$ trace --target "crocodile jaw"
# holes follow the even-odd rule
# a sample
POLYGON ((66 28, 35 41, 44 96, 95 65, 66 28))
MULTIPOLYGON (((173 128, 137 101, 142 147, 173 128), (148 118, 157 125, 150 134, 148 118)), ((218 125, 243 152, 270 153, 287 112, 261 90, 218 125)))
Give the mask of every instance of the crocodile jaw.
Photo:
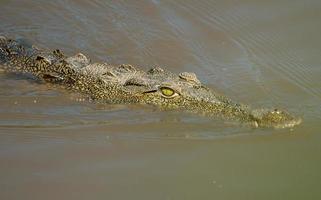
POLYGON ((296 117, 288 113, 288 112, 276 109, 255 109, 257 110, 252 110, 251 114, 253 117, 255 121, 255 126, 258 127, 273 127, 277 129, 286 128, 291 128, 302 123, 302 118, 296 117))

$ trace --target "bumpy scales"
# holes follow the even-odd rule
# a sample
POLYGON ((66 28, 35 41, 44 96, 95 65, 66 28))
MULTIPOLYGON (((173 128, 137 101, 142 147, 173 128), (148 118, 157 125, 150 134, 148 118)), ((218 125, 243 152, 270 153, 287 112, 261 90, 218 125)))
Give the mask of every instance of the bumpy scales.
POLYGON ((259 127, 272 127, 279 128, 292 127, 301 123, 301 119, 295 117, 284 111, 276 109, 260 109, 252 110, 247 106, 236 103, 205 86, 200 82, 194 73, 184 72, 177 75, 161 68, 153 68, 146 72, 129 65, 125 65, 115 66, 104 63, 91 63, 89 59, 84 55, 80 53, 70 57, 67 57, 58 50, 52 52, 41 50, 34 46, 0 36, 0 65, 5 71, 31 74, 37 78, 55 84, 61 85, 67 89, 79 92, 88 96, 94 100, 109 103, 126 104, 131 103, 155 105, 162 109, 174 109, 183 110, 210 116, 218 116, 225 119, 237 121, 259 127))

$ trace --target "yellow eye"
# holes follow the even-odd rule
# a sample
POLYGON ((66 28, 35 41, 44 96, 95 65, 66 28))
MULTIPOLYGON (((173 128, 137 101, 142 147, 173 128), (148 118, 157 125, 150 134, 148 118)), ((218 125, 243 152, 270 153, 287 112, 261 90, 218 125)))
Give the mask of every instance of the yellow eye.
POLYGON ((167 87, 163 87, 159 89, 161 90, 161 92, 164 97, 169 98, 176 96, 178 94, 172 89, 167 87))

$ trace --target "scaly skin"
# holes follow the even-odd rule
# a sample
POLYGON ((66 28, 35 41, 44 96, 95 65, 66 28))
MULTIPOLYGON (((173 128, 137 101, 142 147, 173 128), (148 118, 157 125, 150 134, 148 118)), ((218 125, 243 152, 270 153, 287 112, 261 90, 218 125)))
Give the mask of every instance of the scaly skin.
POLYGON ((89 59, 84 55, 80 53, 70 57, 66 57, 58 50, 51 52, 41 50, 34 46, 29 45, 0 36, 0 64, 5 71, 31 74, 37 78, 55 84, 59 84, 67 89, 79 92, 88 96, 94 100, 109 103, 126 104, 133 103, 154 105, 162 109, 174 109, 187 111, 212 116, 218 116, 228 120, 237 121, 257 127, 270 127, 281 128, 292 127, 301 123, 301 119, 293 116, 286 112, 276 109, 259 109, 253 110, 249 107, 241 104, 235 103, 226 97, 219 94, 204 85, 199 81, 194 73, 183 72, 177 75, 160 68, 153 68, 146 72, 129 65, 114 66, 104 63, 91 63, 89 59))

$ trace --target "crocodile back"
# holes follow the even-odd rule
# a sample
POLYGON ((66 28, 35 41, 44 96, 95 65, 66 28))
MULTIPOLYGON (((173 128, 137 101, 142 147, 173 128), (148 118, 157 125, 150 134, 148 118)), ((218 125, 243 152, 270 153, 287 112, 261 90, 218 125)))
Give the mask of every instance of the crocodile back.
POLYGON ((0 64, 5 64, 3 63, 7 62, 9 51, 7 48, 8 41, 4 36, 0 36, 0 64))
POLYGON ((21 72, 25 71, 28 58, 31 58, 38 50, 31 45, 29 45, 25 42, 22 40, 16 40, 8 39, 4 36, 0 36, 0 63, 1 67, 8 71, 17 71, 21 72))

